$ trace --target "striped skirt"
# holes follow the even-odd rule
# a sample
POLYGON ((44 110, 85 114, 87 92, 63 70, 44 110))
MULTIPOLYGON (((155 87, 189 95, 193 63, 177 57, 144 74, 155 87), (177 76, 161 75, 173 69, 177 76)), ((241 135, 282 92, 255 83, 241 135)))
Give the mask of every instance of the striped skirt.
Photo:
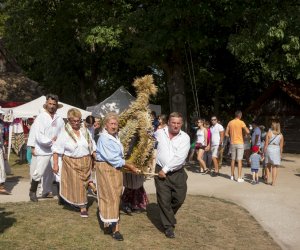
POLYGON ((119 221, 119 210, 122 191, 123 185, 123 175, 121 171, 116 169, 112 166, 105 162, 96 162, 95 169, 96 167, 96 173, 97 191, 98 201, 99 213, 101 220, 105 223, 111 223, 119 221))
POLYGON ((69 203, 75 205, 79 206, 83 206, 87 204, 87 187, 89 179, 91 173, 92 163, 92 158, 90 155, 79 158, 74 158, 64 155, 62 161, 61 175, 60 188, 60 196, 69 203))

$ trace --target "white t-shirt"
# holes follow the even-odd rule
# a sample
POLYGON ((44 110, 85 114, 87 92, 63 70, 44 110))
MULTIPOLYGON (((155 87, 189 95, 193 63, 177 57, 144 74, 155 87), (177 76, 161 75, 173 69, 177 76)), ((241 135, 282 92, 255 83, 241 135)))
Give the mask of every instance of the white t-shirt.
POLYGON ((224 131, 224 129, 222 125, 218 123, 214 124, 216 125, 210 127, 211 135, 211 146, 216 146, 220 144, 220 132, 224 131))

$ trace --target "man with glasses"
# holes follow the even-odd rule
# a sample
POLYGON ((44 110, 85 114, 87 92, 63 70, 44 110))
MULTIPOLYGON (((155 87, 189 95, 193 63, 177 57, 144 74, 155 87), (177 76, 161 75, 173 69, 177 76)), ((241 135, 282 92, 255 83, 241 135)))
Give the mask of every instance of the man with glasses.
POLYGON ((36 202, 38 201, 36 194, 38 184, 43 176, 43 189, 42 198, 52 198, 52 188, 53 176, 51 164, 50 160, 52 156, 52 152, 51 148, 52 144, 56 141, 57 137, 64 125, 64 122, 62 118, 56 114, 56 112, 59 106, 58 101, 58 96, 49 93, 46 97, 46 102, 43 107, 44 109, 37 117, 34 122, 34 125, 30 131, 29 137, 33 138, 30 143, 32 148, 32 160, 30 166, 31 181, 31 185, 29 195, 31 201, 36 202))
POLYGON ((223 145, 224 133, 224 129, 222 125, 218 123, 217 117, 216 116, 212 116, 211 118, 211 122, 212 126, 210 127, 211 135, 211 150, 212 158, 214 166, 214 172, 212 172, 211 176, 214 177, 218 175, 219 175, 219 158, 220 150, 222 149, 223 145))

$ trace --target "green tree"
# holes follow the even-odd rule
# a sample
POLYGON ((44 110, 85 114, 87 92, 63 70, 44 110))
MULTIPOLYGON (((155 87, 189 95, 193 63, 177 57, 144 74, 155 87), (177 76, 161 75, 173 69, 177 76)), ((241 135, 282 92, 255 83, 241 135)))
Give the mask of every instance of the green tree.
POLYGON ((270 1, 253 1, 243 12, 243 18, 237 27, 237 32, 231 35, 228 47, 231 52, 243 63, 248 64, 256 64, 262 70, 265 75, 274 80, 292 80, 300 78, 300 19, 299 14, 300 8, 299 1, 279 1, 274 0, 270 1))
POLYGON ((71 103, 78 103, 82 106, 93 104, 97 101, 97 93, 101 90, 101 86, 107 84, 110 79, 107 77, 109 73, 105 71, 110 63, 110 54, 112 50, 120 46, 119 38, 121 30, 115 21, 115 14, 124 7, 122 3, 113 5, 110 1, 95 1, 83 0, 75 1, 67 0, 63 1, 53 0, 46 1, 30 0, 8 0, 5 6, 8 17, 4 36, 7 46, 13 53, 19 62, 32 78, 41 83, 47 91, 55 92, 71 103))

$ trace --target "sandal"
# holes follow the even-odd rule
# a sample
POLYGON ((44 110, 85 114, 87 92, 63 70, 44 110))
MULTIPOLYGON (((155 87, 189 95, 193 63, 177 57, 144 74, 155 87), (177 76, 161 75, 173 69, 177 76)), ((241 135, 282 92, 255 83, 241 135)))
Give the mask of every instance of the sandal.
POLYGON ((10 195, 11 193, 4 188, 1 188, 0 190, 0 194, 6 195, 10 195))

